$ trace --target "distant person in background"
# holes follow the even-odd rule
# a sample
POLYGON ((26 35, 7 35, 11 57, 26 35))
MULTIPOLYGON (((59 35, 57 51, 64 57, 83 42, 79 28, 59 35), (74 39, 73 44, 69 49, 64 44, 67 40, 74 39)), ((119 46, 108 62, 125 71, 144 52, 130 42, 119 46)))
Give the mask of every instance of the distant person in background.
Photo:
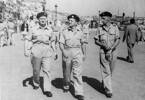
POLYGON ((29 30, 29 26, 27 20, 28 19, 25 19, 21 26, 21 28, 22 40, 24 39, 27 34, 29 30))
POLYGON ((8 32, 7 31, 7 24, 6 20, 4 21, 0 21, 0 47, 4 47, 2 46, 7 45, 8 32))
POLYGON ((16 28, 15 22, 14 24, 14 19, 10 18, 9 18, 7 23, 8 35, 8 45, 14 45, 15 44, 14 41, 14 33, 16 33, 15 26, 16 28))
POLYGON ((135 23, 135 19, 133 17, 130 21, 130 25, 128 25, 125 31, 123 38, 123 42, 126 40, 128 52, 127 61, 130 63, 134 63, 133 49, 136 42, 138 42, 138 27, 135 23))
POLYGON ((138 41, 145 41, 144 35, 145 31, 145 29, 144 22, 140 23, 138 25, 138 41))
POLYGON ((87 41, 88 41, 90 35, 89 26, 89 22, 85 21, 83 25, 83 32, 86 37, 87 41))

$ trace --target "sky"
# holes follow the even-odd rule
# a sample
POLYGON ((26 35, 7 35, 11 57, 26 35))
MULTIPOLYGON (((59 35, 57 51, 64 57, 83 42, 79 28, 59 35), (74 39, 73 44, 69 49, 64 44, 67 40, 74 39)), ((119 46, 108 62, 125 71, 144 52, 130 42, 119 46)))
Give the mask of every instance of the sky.
POLYGON ((145 0, 45 0, 50 2, 46 5, 52 10, 56 9, 54 7, 55 4, 59 5, 58 6, 58 11, 63 12, 73 13, 83 16, 93 15, 97 15, 100 9, 101 13, 103 11, 109 11, 113 13, 111 14, 118 15, 122 15, 123 12, 125 12, 125 15, 128 16, 133 16, 133 12, 135 11, 136 16, 141 17, 145 17, 145 0))

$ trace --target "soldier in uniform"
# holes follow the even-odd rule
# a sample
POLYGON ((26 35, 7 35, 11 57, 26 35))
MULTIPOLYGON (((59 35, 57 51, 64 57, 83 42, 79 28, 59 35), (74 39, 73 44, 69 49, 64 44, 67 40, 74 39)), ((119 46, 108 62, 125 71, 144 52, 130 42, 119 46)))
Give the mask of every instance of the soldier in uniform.
POLYGON ((40 85, 40 70, 42 69, 44 81, 43 87, 44 85, 44 94, 48 97, 52 97, 51 86, 51 77, 50 72, 51 63, 53 56, 53 49, 51 45, 53 41, 53 37, 52 30, 51 28, 47 26, 47 14, 45 12, 41 12, 37 14, 37 19, 39 20, 39 24, 37 28, 36 27, 32 28, 28 34, 25 38, 26 38, 25 43, 25 54, 26 56, 30 56, 31 53, 31 61, 33 69, 33 81, 32 83, 34 87, 34 89, 38 89, 40 85))
POLYGON ((63 60, 63 68, 64 84, 63 89, 64 87, 64 92, 68 92, 71 84, 71 73, 73 73, 73 84, 75 91, 75 95, 78 100, 84 100, 83 87, 82 74, 82 67, 83 59, 85 59, 86 52, 85 49, 85 41, 83 32, 81 28, 78 24, 80 20, 80 19, 77 15, 73 14, 67 17, 69 22, 69 26, 65 29, 64 29, 60 35, 60 41, 59 39, 60 44, 60 48, 62 52, 63 60))
POLYGON ((115 25, 111 24, 111 19, 112 15, 111 13, 106 11, 107 12, 103 12, 100 14, 101 20, 102 18, 102 23, 103 25, 98 28, 98 32, 94 38, 95 40, 95 44, 99 46, 100 46, 100 60, 102 79, 103 88, 105 93, 107 97, 111 98, 112 96, 113 91, 112 90, 111 80, 113 68, 114 68, 114 64, 116 59, 115 50, 119 43, 120 39, 119 31, 117 25, 115 25))

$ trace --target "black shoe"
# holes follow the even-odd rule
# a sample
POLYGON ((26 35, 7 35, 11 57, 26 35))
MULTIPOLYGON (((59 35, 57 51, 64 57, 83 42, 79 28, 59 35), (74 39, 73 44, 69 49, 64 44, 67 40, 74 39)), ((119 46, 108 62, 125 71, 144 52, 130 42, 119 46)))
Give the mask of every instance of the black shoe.
POLYGON ((69 92, 69 90, 70 86, 68 85, 69 86, 64 86, 63 89, 64 94, 65 93, 69 92))
POLYGON ((129 60, 129 56, 127 56, 126 58, 127 62, 129 60))
POLYGON ((130 61, 130 63, 134 63, 134 61, 130 61))
POLYGON ((134 61, 130 60, 128 56, 127 56, 126 60, 127 58, 127 62, 132 63, 134 63, 134 61))
POLYGON ((64 94, 65 93, 69 92, 69 89, 63 89, 64 94))
POLYGON ((106 93, 106 97, 108 98, 112 98, 113 94, 111 93, 106 93))
POLYGON ((29 83, 33 88, 34 89, 36 90, 39 89, 39 86, 35 86, 32 80, 30 81, 29 82, 29 83))
POLYGON ((78 95, 75 97, 79 100, 84 100, 84 96, 80 95, 78 95))
POLYGON ((111 91, 106 88, 105 89, 105 94, 107 98, 112 98, 113 95, 111 91))
POLYGON ((51 92, 50 91, 46 91, 45 93, 44 91, 44 95, 46 95, 48 97, 52 97, 53 96, 51 92))
POLYGON ((134 61, 132 61, 128 60, 129 63, 134 63, 134 61))
POLYGON ((33 86, 33 89, 37 90, 38 88, 39 90, 39 86, 33 86))

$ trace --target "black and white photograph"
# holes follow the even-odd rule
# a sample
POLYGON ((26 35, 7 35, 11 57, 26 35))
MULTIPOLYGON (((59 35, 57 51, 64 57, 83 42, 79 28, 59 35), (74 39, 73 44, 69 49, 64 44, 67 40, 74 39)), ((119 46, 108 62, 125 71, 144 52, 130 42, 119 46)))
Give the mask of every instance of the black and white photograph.
POLYGON ((145 100, 145 0, 0 0, 0 100, 145 100))

